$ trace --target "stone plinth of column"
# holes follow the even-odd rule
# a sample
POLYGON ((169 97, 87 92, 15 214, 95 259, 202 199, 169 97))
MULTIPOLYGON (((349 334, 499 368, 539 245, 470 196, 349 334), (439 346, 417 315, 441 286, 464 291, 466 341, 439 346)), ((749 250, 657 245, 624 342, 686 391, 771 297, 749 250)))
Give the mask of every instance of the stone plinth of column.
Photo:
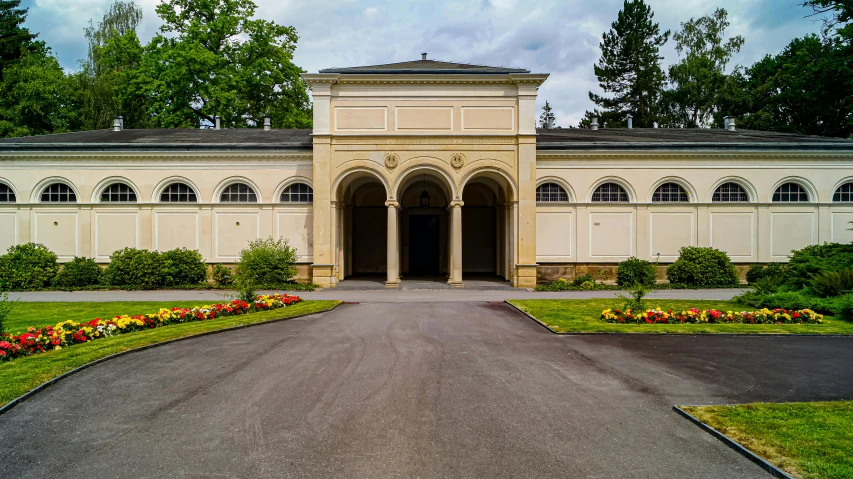
POLYGON ((517 284, 515 286, 519 288, 535 288, 537 284, 537 264, 517 264, 516 267, 517 284))
POLYGON ((398 240, 399 236, 398 231, 398 214, 399 202, 390 200, 385 203, 388 209, 387 226, 387 273, 386 288, 396 288, 400 286, 399 267, 399 262, 400 254, 398 240))
POLYGON ((334 286, 332 280, 334 265, 330 264, 312 264, 312 282, 322 288, 329 288, 334 286))

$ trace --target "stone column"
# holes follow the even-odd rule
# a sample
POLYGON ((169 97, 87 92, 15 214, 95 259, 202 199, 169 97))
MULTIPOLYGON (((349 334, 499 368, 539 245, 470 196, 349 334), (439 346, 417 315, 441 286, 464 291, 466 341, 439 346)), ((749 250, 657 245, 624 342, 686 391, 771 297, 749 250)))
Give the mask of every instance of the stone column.
POLYGON ((449 283, 451 287, 463 287, 462 274, 462 207, 464 203, 460 200, 455 200, 450 203, 451 213, 451 264, 450 279, 449 283))
POLYGON ((337 258, 336 263, 337 279, 340 281, 345 278, 345 235, 346 233, 344 216, 346 205, 338 201, 336 213, 337 221, 337 258))
POLYGON ((385 203, 388 208, 387 225, 387 275, 386 288, 394 288, 399 287, 399 271, 398 218, 398 202, 389 200, 385 203))

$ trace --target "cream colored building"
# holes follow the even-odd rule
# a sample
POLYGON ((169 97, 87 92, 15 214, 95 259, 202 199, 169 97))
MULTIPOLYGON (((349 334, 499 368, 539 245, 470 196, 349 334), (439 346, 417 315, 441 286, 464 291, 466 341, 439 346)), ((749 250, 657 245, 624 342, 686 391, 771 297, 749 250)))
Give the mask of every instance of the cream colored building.
POLYGON ((303 76, 314 92, 314 131, 267 129, 150 130, 116 129, 0 140, 0 248, 29 241, 45 244, 65 260, 84 255, 105 262, 113 251, 127 246, 161 250, 183 247, 199 250, 209 263, 234 263, 249 240, 268 236, 287 237, 300 253, 300 277, 330 287, 355 274, 382 274, 392 288, 404 277, 431 276, 461 287, 470 275, 501 277, 518 287, 531 287, 538 281, 608 268, 631 256, 671 263, 683 245, 711 246, 726 251, 737 264, 785 261, 790 251, 813 243, 853 241, 853 141, 742 130, 582 129, 537 130, 536 91, 549 75, 511 69, 422 60, 395 64, 326 70, 303 76))

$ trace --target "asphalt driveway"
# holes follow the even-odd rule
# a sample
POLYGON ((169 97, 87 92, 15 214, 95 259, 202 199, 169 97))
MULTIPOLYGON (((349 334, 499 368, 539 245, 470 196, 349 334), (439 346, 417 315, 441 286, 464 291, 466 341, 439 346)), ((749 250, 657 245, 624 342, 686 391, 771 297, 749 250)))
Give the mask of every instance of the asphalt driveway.
POLYGON ((787 338, 660 336, 555 336, 502 303, 454 303, 345 305, 321 315, 198 338, 139 352, 97 365, 58 383, 0 417, 0 477, 621 477, 769 477, 762 470, 670 410, 673 404, 853 398, 853 338, 787 338))

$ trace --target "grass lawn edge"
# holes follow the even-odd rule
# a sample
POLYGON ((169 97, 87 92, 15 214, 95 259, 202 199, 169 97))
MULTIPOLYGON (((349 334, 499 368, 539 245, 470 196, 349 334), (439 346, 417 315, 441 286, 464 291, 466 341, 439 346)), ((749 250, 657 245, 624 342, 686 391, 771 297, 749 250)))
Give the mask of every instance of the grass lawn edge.
MULTIPOLYGON (((519 306, 513 303, 513 301, 538 301, 534 299, 525 299, 519 300, 511 299, 507 299, 503 301, 516 310, 529 318, 553 334, 570 336, 599 335, 654 335, 663 336, 667 335, 678 336, 739 336, 762 337, 853 337, 853 334, 812 332, 814 333, 760 332, 745 331, 743 332, 689 332, 651 331, 636 332, 632 331, 558 331, 553 329, 545 322, 539 319, 519 306)), ((568 299, 565 301, 572 301, 575 299, 568 299)))
POLYGON ((761 457, 751 451, 732 438, 726 435, 689 413, 680 406, 674 405, 673 410, 722 442, 734 450, 753 462, 773 476, 780 479, 796 479, 796 477, 788 474, 783 470, 761 457))
MULTIPOLYGON (((21 395, 0 406, 0 415, 4 414, 22 402, 52 385, 66 378, 95 365, 129 354, 172 343, 209 335, 267 324, 300 318, 331 311, 344 303, 340 300, 328 300, 331 304, 329 308, 295 315, 258 321, 254 323, 242 324, 209 331, 205 331, 140 346, 102 357, 84 364, 44 382, 21 395)), ((286 311, 285 307, 282 312, 286 311)))

